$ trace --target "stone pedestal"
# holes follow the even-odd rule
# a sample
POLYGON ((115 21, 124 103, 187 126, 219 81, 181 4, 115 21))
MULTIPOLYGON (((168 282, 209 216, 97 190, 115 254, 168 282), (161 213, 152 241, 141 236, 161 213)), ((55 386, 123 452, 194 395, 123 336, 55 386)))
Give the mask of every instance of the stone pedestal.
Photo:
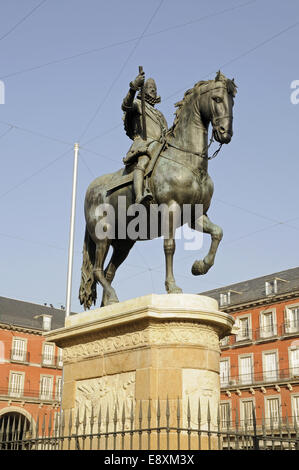
MULTIPOLYGON (((71 316, 66 319, 65 327, 46 334, 47 341, 52 341, 63 350, 64 376, 62 407, 66 414, 73 413, 73 423, 79 409, 79 420, 81 424, 86 416, 86 432, 88 432, 90 419, 93 414, 96 424, 100 413, 103 430, 110 421, 111 429, 127 430, 160 426, 197 428, 200 420, 201 429, 216 430, 220 392, 219 365, 220 352, 219 339, 230 334, 234 321, 231 316, 218 310, 218 304, 214 299, 192 294, 174 294, 158 295, 152 294, 71 316), (200 402, 200 416, 197 410, 200 402)), ((180 432, 179 441, 177 434, 165 429, 160 433, 133 434, 134 446, 145 448, 149 435, 152 448, 169 446, 173 449, 188 447, 188 433, 180 432)), ((129 433, 121 446, 129 448, 129 433)), ((202 446, 206 447, 207 434, 202 440, 202 446)))

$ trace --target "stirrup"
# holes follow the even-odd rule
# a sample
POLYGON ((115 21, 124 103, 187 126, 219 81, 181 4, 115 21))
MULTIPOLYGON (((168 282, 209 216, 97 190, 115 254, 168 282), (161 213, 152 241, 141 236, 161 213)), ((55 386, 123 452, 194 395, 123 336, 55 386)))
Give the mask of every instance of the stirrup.
POLYGON ((141 196, 137 198, 136 197, 135 204, 140 204, 147 203, 153 200, 153 196, 152 194, 148 192, 149 193, 145 193, 141 196))

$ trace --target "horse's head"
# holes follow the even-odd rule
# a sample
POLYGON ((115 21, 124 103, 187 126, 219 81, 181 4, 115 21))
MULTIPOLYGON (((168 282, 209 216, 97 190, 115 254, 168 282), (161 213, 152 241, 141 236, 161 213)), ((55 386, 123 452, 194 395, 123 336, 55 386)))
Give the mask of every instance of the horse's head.
POLYGON ((232 80, 228 79, 219 71, 214 80, 209 82, 206 95, 207 100, 206 105, 208 120, 212 123, 213 131, 213 135, 216 141, 222 144, 228 144, 230 141, 233 134, 232 124, 233 118, 233 113, 234 97, 236 93, 236 86, 233 78, 232 80))

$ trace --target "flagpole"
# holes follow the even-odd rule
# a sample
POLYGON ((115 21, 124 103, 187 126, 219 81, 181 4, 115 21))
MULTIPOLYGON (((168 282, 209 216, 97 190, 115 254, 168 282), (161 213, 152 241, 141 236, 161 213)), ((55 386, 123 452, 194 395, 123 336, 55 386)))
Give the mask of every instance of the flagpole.
POLYGON ((69 243, 68 264, 67 282, 66 303, 66 317, 70 316, 71 306, 71 301, 72 279, 73 260, 74 240, 75 213, 76 211, 76 196, 77 180, 78 160, 79 144, 75 142, 74 147, 74 158, 73 177, 72 200, 71 210, 70 229, 69 243))

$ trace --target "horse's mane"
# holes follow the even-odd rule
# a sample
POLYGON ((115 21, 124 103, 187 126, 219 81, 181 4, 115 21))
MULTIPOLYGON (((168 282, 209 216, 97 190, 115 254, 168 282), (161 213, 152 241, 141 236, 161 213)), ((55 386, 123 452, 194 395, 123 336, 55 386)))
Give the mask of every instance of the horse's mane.
POLYGON ((180 115, 183 108, 186 103, 190 101, 190 100, 193 95, 193 93, 202 87, 216 81, 221 81, 225 83, 227 88, 228 93, 235 97, 237 91, 237 87, 233 80, 227 78, 219 71, 216 76, 215 80, 210 80, 204 81, 202 80, 198 82, 191 88, 187 90, 184 94, 183 99, 178 102, 174 104, 177 109, 175 113, 175 118, 172 127, 168 130, 167 134, 170 135, 175 136, 175 129, 179 121, 180 115))

